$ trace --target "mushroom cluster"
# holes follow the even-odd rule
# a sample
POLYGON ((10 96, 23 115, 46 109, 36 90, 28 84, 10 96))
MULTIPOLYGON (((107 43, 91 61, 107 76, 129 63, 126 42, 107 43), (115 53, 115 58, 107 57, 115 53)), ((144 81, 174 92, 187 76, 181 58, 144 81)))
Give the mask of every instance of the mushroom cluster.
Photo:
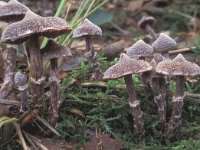
POLYGON ((50 39, 45 48, 40 51, 40 45, 39 38, 43 36, 48 38, 55 38, 61 35, 69 33, 72 29, 66 20, 56 17, 43 17, 36 14, 32 12, 29 8, 15 0, 11 0, 7 3, 3 3, 0 6, 0 20, 5 21, 10 23, 5 29, 2 34, 1 39, 2 42, 7 44, 8 49, 7 54, 7 63, 5 77, 3 85, 0 90, 0 97, 5 98, 9 95, 12 89, 14 81, 20 92, 21 106, 21 112, 27 109, 26 107, 27 95, 30 90, 32 97, 32 109, 36 112, 43 113, 44 101, 44 82, 45 78, 43 70, 42 60, 49 59, 50 61, 50 75, 49 79, 50 83, 50 90, 51 94, 50 99, 49 115, 48 119, 50 123, 54 126, 56 125, 58 119, 59 97, 59 87, 57 58, 64 56, 72 55, 69 49, 56 43, 56 42, 50 39), (26 75, 19 72, 15 73, 15 59, 17 51, 17 45, 25 42, 26 48, 26 52, 28 55, 28 60, 30 64, 29 73, 28 80, 26 75), (28 87, 28 82, 30 84, 28 87))
POLYGON ((154 101, 157 107, 158 111, 158 115, 160 119, 160 130, 167 135, 173 133, 175 129, 179 126, 181 118, 182 109, 184 96, 184 77, 187 76, 200 75, 200 67, 196 64, 190 62, 185 59, 182 54, 176 55, 178 56, 171 60, 169 56, 169 51, 175 50, 176 46, 176 41, 166 34, 161 32, 159 36, 157 36, 152 27, 156 20, 152 17, 148 16, 141 19, 138 24, 141 29, 147 31, 151 35, 153 40, 151 44, 147 44, 142 40, 138 40, 137 42, 127 49, 126 54, 121 54, 119 60, 115 65, 110 67, 104 74, 103 79, 107 80, 110 79, 116 79, 120 77, 124 77, 125 82, 129 97, 129 104, 132 109, 135 127, 138 132, 142 134, 145 132, 144 121, 142 114, 142 111, 140 107, 140 102, 137 96, 132 78, 132 74, 139 74, 142 81, 151 88, 154 94, 154 101), (174 79, 173 76, 176 78, 176 92, 173 98, 172 103, 172 113, 170 119, 167 124, 166 115, 166 111, 167 92, 170 84, 170 80, 174 79), (149 64, 146 60, 146 58, 153 58, 149 64))

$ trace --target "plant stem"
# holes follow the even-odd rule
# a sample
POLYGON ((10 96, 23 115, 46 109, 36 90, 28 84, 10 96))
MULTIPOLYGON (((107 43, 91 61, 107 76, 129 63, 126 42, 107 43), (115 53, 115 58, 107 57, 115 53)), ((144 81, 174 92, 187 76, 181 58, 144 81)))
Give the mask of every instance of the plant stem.
POLYGON ((158 110, 160 120, 161 124, 161 128, 163 132, 164 131, 166 123, 166 83, 164 78, 162 77, 158 78, 152 78, 152 88, 154 95, 154 102, 156 103, 158 110))
POLYGON ((50 74, 50 87, 51 97, 49 110, 48 117, 48 121, 49 121, 51 125, 55 127, 57 123, 58 119, 58 115, 59 101, 59 82, 57 77, 58 73, 58 67, 57 58, 52 58, 54 59, 50 59, 50 68, 51 66, 50 72, 51 76, 50 74))
POLYGON ((174 97, 173 98, 172 103, 173 111, 172 109, 172 114, 170 120, 168 124, 168 127, 166 131, 166 135, 169 135, 173 133, 175 129, 179 126, 182 113, 183 102, 184 96, 184 76, 176 76, 176 92, 174 97))
POLYGON ((43 71, 41 55, 40 51, 39 42, 39 37, 37 36, 33 36, 35 37, 30 37, 27 41, 27 47, 30 54, 30 79, 32 86, 31 84, 32 95, 33 107, 39 109, 39 111, 42 111, 43 103, 44 90, 43 85, 43 79, 44 81, 43 75, 43 71))
POLYGON ((7 48, 8 48, 7 53, 6 66, 6 70, 4 78, 4 81, 2 86, 0 90, 0 97, 1 99, 5 99, 10 93, 13 87, 14 83, 14 73, 16 66, 16 62, 17 46, 15 45, 9 45, 8 43, 7 48))
POLYGON ((145 132, 144 128, 143 113, 141 110, 140 106, 140 102, 137 97, 137 95, 134 84, 132 79, 132 75, 127 75, 125 76, 124 77, 124 78, 126 85, 129 97, 129 102, 131 109, 132 107, 133 114, 135 125, 134 125, 137 131, 140 133, 144 134, 145 132))
POLYGON ((92 71, 93 71, 92 75, 91 80, 101 80, 102 76, 100 69, 100 65, 98 61, 97 60, 96 55, 97 57, 97 52, 95 52, 93 45, 93 41, 92 36, 88 36, 90 35, 86 36, 85 35, 86 49, 89 53, 89 61, 92 67, 92 71))

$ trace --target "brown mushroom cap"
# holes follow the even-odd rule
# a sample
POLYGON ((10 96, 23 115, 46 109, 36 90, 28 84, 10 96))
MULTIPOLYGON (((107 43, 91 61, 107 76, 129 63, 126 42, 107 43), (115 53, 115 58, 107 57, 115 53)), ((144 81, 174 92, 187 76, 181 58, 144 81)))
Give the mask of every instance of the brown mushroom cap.
POLYGON ((169 59, 163 61, 158 64, 156 68, 156 72, 167 75, 172 75, 174 76, 179 75, 190 76, 199 75, 200 73, 200 68, 197 64, 193 63, 190 62, 185 59, 182 54, 180 54, 176 56, 173 60, 169 60, 169 59))
POLYGON ((43 60, 47 59, 58 58, 64 56, 70 56, 72 55, 70 49, 67 47, 61 45, 57 43, 51 39, 50 39, 47 44, 43 49, 41 49, 42 54, 42 58, 43 60))
POLYGON ((138 26, 142 29, 144 29, 147 24, 151 26, 153 26, 155 24, 156 20, 154 17, 150 16, 143 16, 138 23, 138 26))
POLYGON ((54 38, 58 36, 68 32, 71 31, 71 28, 69 24, 63 19, 56 17, 42 17, 28 10, 23 20, 14 23, 9 25, 10 26, 6 27, 2 35, 1 40, 6 43, 13 44, 19 44, 25 42, 27 39, 28 38, 32 36, 44 36, 50 38, 54 38))
POLYGON ((161 33, 154 43, 153 42, 152 46, 155 52, 157 52, 162 53, 167 52, 171 50, 174 50, 176 47, 176 41, 170 37, 166 34, 165 33, 161 33))
POLYGON ((143 60, 139 60, 132 58, 128 57, 126 54, 122 53, 118 62, 114 65, 109 68, 104 74, 104 75, 103 79, 107 80, 112 79, 116 79, 129 74, 136 74, 152 70, 152 68, 149 64, 149 63, 143 60))
POLYGON ((88 35, 95 36, 102 36, 102 32, 101 28, 90 21, 91 20, 85 19, 83 23, 84 24, 82 24, 75 30, 73 34, 73 38, 78 38, 83 37, 88 35))
POLYGON ((149 56, 153 56, 154 51, 152 46, 146 43, 142 40, 140 40, 138 41, 129 48, 128 49, 126 54, 130 57, 133 58, 142 57, 140 56, 144 57, 149 56))
POLYGON ((13 21, 11 22, 22 20, 24 17, 26 13, 29 9, 28 7, 22 4, 16 0, 10 0, 9 2, 4 4, 5 3, 1 3, 4 5, 0 5, 0 20, 3 21, 8 22, 13 21))

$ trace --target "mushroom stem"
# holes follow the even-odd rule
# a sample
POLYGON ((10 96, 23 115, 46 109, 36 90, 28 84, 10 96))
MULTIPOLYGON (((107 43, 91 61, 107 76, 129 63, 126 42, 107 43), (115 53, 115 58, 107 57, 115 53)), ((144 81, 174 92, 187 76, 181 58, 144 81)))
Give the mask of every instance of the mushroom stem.
POLYGON ((166 84, 165 79, 162 77, 158 77, 160 78, 152 78, 152 88, 154 95, 154 102, 156 103, 158 110, 162 130, 164 131, 166 122, 166 86, 165 86, 166 84))
POLYGON ((4 78, 4 81, 2 86, 0 90, 0 98, 4 99, 5 98, 9 95, 11 91, 14 84, 14 73, 16 64, 15 57, 16 59, 17 47, 16 45, 12 45, 8 44, 7 47, 8 48, 7 53, 6 66, 6 70, 4 78))
POLYGON ((33 107, 39 109, 40 113, 42 111, 43 101, 43 93, 44 95, 43 82, 44 78, 43 77, 43 72, 42 61, 40 52, 39 37, 37 36, 33 36, 35 37, 30 37, 27 41, 27 46, 30 56, 30 80, 32 87, 31 86, 32 91, 32 95, 33 107))
POLYGON ((102 76, 102 74, 100 70, 100 65, 98 61, 97 62, 97 58, 96 55, 97 57, 97 52, 95 52, 93 45, 93 41, 92 36, 89 35, 85 37, 86 47, 86 48, 89 53, 89 59, 91 60, 89 60, 92 66, 93 72, 91 79, 92 80, 101 80, 102 76))
POLYGON ((166 131, 166 135, 170 135, 179 125, 180 124, 180 120, 182 113, 183 102, 184 96, 184 76, 179 75, 181 76, 176 76, 176 92, 174 97, 173 98, 172 103, 173 111, 172 109, 172 114, 170 120, 168 124, 168 127, 166 131))
POLYGON ((145 24, 145 29, 147 32, 147 33, 151 35, 154 40, 158 39, 157 38, 157 36, 155 32, 152 27, 148 24, 146 26, 145 24))
POLYGON ((57 58, 53 58, 51 59, 50 60, 50 68, 51 66, 50 75, 50 87, 51 97, 49 110, 48 117, 48 121, 49 121, 51 125, 55 126, 58 120, 58 116, 59 100, 59 82, 57 77, 58 73, 58 65, 57 58))
POLYGON ((131 75, 127 75, 125 76, 124 77, 124 78, 126 85, 129 97, 129 102, 131 109, 132 107, 133 114, 135 125, 134 125, 137 131, 140 133, 144 134, 145 132, 144 127, 143 114, 140 107, 140 102, 137 97, 137 95, 134 84, 132 78, 132 76, 131 75))

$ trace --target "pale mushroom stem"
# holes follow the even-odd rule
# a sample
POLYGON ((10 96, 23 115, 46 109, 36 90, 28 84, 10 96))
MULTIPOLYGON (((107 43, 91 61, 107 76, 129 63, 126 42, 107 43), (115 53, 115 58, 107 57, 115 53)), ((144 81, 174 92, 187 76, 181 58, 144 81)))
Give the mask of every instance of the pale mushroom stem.
POLYGON ((92 80, 101 80, 102 76, 102 74, 100 70, 100 65, 98 61, 97 62, 97 58, 96 55, 97 57, 97 52, 94 51, 93 42, 92 36, 89 36, 89 35, 85 37, 86 47, 86 48, 89 53, 89 59, 91 60, 89 60, 92 66, 93 72, 91 79, 92 80))
POLYGON ((50 59, 50 68, 51 66, 50 75, 50 87, 51 97, 49 111, 48 116, 48 120, 52 126, 55 126, 58 120, 58 116, 59 102, 59 82, 57 77, 58 73, 58 65, 57 58, 52 58, 54 59, 50 59))
POLYGON ((154 95, 154 102, 155 102, 158 109, 159 116, 161 124, 161 127, 163 131, 164 131, 166 123, 166 94, 165 79, 161 77, 159 78, 152 78, 152 88, 154 95))
POLYGON ((16 61, 15 60, 17 51, 17 47, 18 46, 14 45, 7 44, 7 54, 6 65, 6 69, 5 73, 4 80, 3 84, 0 90, 0 98, 4 99, 4 98, 8 97, 13 87, 14 83, 14 73, 16 65, 16 61))
POLYGON ((140 107, 140 102, 137 97, 137 95, 134 84, 132 78, 132 76, 131 75, 127 75, 125 76, 124 77, 124 78, 126 85, 129 97, 129 102, 131 109, 132 107, 133 114, 135 125, 134 125, 137 131, 140 133, 144 134, 145 132, 144 127, 143 114, 140 107))
POLYGON ((145 24, 145 29, 148 33, 149 34, 150 34, 155 41, 157 39, 157 35, 156 34, 152 28, 148 23, 146 26, 145 24))
POLYGON ((27 41, 27 46, 30 56, 30 80, 31 84, 32 94, 33 107, 39 109, 40 113, 42 111, 43 103, 44 90, 43 85, 43 71, 41 55, 40 51, 39 38, 38 36, 33 36, 35 37, 30 37, 27 41))
POLYGON ((21 100, 21 106, 20 111, 23 112, 26 110, 26 106, 28 97, 28 91, 29 90, 25 89, 21 91, 19 95, 21 100))
POLYGON ((172 109, 172 114, 170 120, 168 124, 168 129, 167 127, 166 134, 168 135, 172 134, 177 127, 179 126, 182 113, 183 102, 184 98, 184 76, 179 75, 181 76, 176 76, 176 92, 174 97, 173 98, 172 103, 173 111, 172 109))

